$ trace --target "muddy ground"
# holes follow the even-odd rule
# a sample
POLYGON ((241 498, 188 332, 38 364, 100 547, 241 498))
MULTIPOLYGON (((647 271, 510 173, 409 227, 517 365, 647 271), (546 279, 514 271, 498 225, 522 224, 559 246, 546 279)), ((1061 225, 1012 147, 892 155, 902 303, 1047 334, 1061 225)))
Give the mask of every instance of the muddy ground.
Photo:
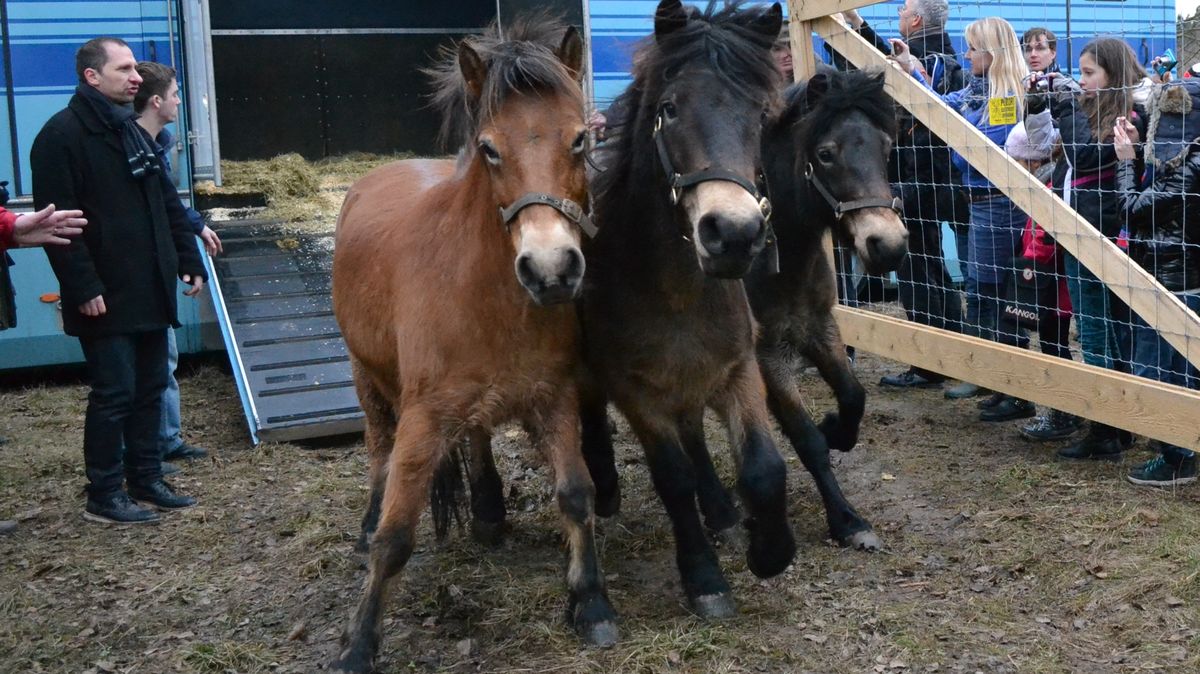
MULTIPOLYGON (((972 401, 948 402, 936 391, 892 392, 877 387, 878 376, 901 366, 861 354, 856 369, 870 391, 862 442, 854 452, 833 457, 847 495, 875 525, 888 549, 880 555, 831 546, 813 485, 787 446, 793 525, 801 548, 792 568, 768 582, 754 579, 735 550, 721 552, 741 609, 738 618, 710 625, 687 614, 674 568, 670 527, 623 423, 618 439, 625 496, 623 514, 600 525, 600 546, 611 597, 622 616, 622 641, 607 651, 582 648, 564 623, 563 552, 544 470, 515 430, 501 435, 498 452, 513 528, 503 549, 482 549, 459 530, 437 547, 426 524, 421 546, 388 603, 381 671, 526 672, 709 672, 772 671, 1111 672, 1200 671, 1200 486, 1173 492, 1134 489, 1119 478, 1147 453, 1131 452, 1124 465, 1067 465, 1054 460, 1052 448, 1020 440, 1012 424, 978 423, 972 401)), ((218 359, 184 361, 181 384, 187 438, 214 451, 212 458, 185 466, 176 486, 200 499, 200 508, 169 515, 155 528, 117 529, 83 522, 81 432, 87 388, 77 379, 9 381, 0 386, 0 519, 19 519, 17 532, 0 538, 0 670, 7 672, 320 672, 333 653, 363 574, 351 552, 367 493, 360 437, 321 446, 250 444, 234 384, 218 359)), ((816 411, 832 405, 824 386, 805 375, 816 411)), ((722 441, 714 440, 724 474, 729 470, 722 441)))

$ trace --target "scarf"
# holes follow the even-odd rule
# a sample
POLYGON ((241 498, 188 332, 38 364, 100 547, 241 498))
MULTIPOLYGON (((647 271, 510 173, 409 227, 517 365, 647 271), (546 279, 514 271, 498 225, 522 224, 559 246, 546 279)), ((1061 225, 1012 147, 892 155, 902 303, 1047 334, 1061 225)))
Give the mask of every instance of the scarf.
POLYGON ((146 134, 136 122, 138 116, 130 106, 123 106, 114 104, 96 89, 88 85, 81 84, 76 87, 76 92, 96 113, 107 128, 120 134, 132 176, 138 180, 157 173, 159 168, 154 151, 148 143, 146 134))

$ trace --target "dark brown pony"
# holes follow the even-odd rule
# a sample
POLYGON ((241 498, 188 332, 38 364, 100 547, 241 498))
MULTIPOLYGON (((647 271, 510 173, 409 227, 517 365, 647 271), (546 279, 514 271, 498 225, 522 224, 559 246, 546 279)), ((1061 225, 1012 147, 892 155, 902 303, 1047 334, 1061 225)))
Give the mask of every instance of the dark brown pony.
POLYGON ((582 305, 587 361, 596 383, 581 408, 585 453, 597 484, 597 513, 615 512, 619 498, 604 396, 615 402, 642 444, 654 485, 672 521, 683 588, 693 611, 708 618, 732 614, 734 603, 696 509, 697 480, 713 473, 701 423, 707 407, 714 409, 728 427, 739 466, 737 486, 749 510, 747 563, 762 578, 780 573, 794 557, 795 544, 786 515, 786 470, 771 436, 763 383, 755 360, 753 319, 741 280, 769 236, 755 180, 758 171, 761 117, 776 101, 778 78, 769 53, 781 26, 781 7, 685 9, 678 0, 663 0, 657 8, 653 36, 634 57, 633 81, 617 106, 630 112, 616 137, 610 140, 606 168, 593 185, 600 234, 586 248, 589 262, 582 305))
POLYGON ((581 230, 592 230, 579 205, 586 202, 584 105, 579 84, 583 45, 575 29, 540 21, 507 27, 507 41, 497 31, 464 40, 433 73, 446 133, 463 145, 458 160, 410 160, 378 168, 354 184, 347 196, 338 221, 333 271, 333 305, 350 353, 358 395, 366 415, 371 494, 363 526, 371 547, 364 594, 347 627, 334 670, 370 672, 380 643, 379 621, 389 579, 401 571, 414 549, 416 523, 429 500, 432 477, 456 445, 469 436, 486 436, 499 422, 521 420, 550 464, 570 551, 567 575, 571 619, 585 641, 607 645, 616 639, 615 615, 606 596, 594 543, 593 486, 580 452, 578 422, 579 327, 572 300, 579 291, 585 269, 580 247, 581 230))
POLYGON ((869 525, 846 500, 829 463, 829 448, 847 451, 856 445, 865 404, 865 391, 854 374, 832 312, 837 300, 834 275, 822 241, 829 230, 844 245, 852 248, 871 274, 894 270, 907 253, 907 231, 888 181, 887 160, 896 131, 893 103, 884 91, 883 74, 826 70, 786 91, 783 111, 765 123, 763 142, 764 173, 774 208, 773 223, 779 246, 779 273, 774 274, 759 262, 745 281, 760 332, 757 357, 766 384, 771 410, 818 487, 825 506, 831 537, 842 544, 874 551, 881 544, 869 525), (805 410, 794 371, 802 356, 814 364, 837 397, 839 411, 828 413, 818 428, 805 410))

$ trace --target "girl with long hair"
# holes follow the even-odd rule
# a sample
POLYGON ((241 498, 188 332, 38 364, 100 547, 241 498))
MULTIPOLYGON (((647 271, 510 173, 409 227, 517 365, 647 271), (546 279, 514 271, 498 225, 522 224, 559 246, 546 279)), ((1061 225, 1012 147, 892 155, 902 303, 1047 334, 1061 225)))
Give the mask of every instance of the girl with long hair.
MULTIPOLYGON (((1000 302, 1013 257, 1020 251, 1026 216, 998 189, 955 151, 952 159, 962 176, 961 188, 970 204, 970 220, 967 242, 959 241, 960 260, 966 261, 967 326, 978 336, 1005 344, 1025 347, 1029 339, 1015 321, 1000 314, 1000 302)), ((1015 31, 1004 18, 986 17, 970 23, 965 30, 972 77, 965 88, 939 97, 950 107, 954 109, 998 146, 1003 147, 1011 130, 1024 115, 1024 83, 1028 76, 1028 68, 1015 31), (1005 116, 992 120, 993 110, 1005 116)), ((996 421, 1031 417, 1036 413, 1032 403, 999 393, 981 403, 981 420, 996 421)), ((892 40, 894 61, 928 87, 928 81, 903 41, 892 40)))
MULTIPOLYGON (((1084 47, 1079 63, 1081 90, 1079 97, 1060 101, 1037 93, 1029 95, 1027 125, 1031 139, 1060 138, 1064 155, 1053 175, 1052 186, 1056 193, 1103 235, 1122 245, 1121 231, 1125 221, 1117 196, 1117 157, 1113 144, 1114 124, 1119 117, 1129 120, 1140 132, 1144 129, 1143 115, 1133 99, 1145 76, 1131 47, 1120 38, 1104 37, 1095 39, 1084 47)), ((1131 355, 1130 310, 1072 255, 1067 252, 1064 262, 1084 363, 1128 372, 1131 355)), ((1059 451, 1061 458, 1115 460, 1134 442, 1131 434, 1108 425, 1092 422, 1084 439, 1059 451)))

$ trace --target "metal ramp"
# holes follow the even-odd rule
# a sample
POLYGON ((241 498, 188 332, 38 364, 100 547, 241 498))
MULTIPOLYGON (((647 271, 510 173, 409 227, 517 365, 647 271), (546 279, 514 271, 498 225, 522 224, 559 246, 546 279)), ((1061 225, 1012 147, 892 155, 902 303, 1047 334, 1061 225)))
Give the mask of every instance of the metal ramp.
POLYGON ((305 234, 285 229, 275 221, 247 220, 220 223, 220 231, 225 253, 207 262, 214 293, 214 303, 253 441, 287 441, 361 431, 363 419, 353 384, 346 348, 333 314, 331 300, 332 233, 305 234))

